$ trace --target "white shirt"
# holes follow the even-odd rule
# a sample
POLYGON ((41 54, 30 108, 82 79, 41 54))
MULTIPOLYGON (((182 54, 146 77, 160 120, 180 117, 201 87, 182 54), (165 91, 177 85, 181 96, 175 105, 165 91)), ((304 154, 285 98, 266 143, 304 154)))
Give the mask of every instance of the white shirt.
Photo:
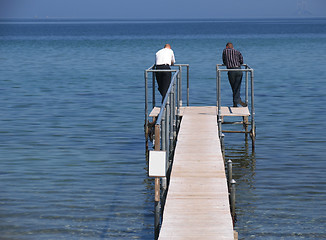
POLYGON ((164 48, 160 50, 156 53, 156 65, 163 65, 168 64, 166 65, 171 65, 171 63, 175 64, 175 59, 173 50, 169 48, 164 48))

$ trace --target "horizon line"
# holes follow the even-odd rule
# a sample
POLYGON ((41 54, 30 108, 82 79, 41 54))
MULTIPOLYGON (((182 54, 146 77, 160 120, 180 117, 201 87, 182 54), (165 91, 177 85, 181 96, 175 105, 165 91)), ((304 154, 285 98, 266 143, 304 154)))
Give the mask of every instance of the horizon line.
POLYGON ((205 20, 263 20, 286 19, 326 19, 326 16, 292 16, 282 17, 278 16, 270 17, 220 17, 204 18, 200 17, 196 18, 117 18, 95 17, 51 17, 48 16, 44 17, 0 17, 0 20, 99 20, 122 21, 175 21, 179 20, 182 21, 205 20))

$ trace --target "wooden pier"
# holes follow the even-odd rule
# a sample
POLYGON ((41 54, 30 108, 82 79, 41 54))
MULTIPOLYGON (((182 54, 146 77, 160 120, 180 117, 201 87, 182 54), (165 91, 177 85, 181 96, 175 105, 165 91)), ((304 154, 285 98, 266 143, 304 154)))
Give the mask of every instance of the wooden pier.
MULTIPOLYGON (((168 92, 162 102, 161 107, 156 107, 155 86, 155 73, 163 70, 157 70, 151 67, 145 71, 145 140, 152 139, 154 151, 149 151, 149 177, 155 177, 155 200, 154 239, 165 240, 199 239, 208 240, 213 239, 224 240, 239 239, 234 229, 235 211, 235 182, 232 178, 232 160, 225 164, 224 154, 224 133, 244 133, 251 136, 253 151, 255 138, 253 71, 247 64, 241 71, 245 72, 245 102, 251 107, 229 107, 221 106, 221 73, 230 69, 221 69, 222 65, 217 65, 217 76, 216 87, 217 99, 216 106, 189 106, 189 64, 179 64, 177 69, 170 70, 173 74, 168 92), (182 106, 182 69, 187 66, 187 106, 182 106), (242 124, 244 130, 222 129, 223 124, 242 124), (149 76, 152 72, 152 110, 149 109, 149 76), (227 121, 231 117, 242 117, 242 121, 227 121), (229 168, 226 175, 226 164, 229 168), (247 98, 251 92, 251 99, 247 98)), ((148 151, 148 142, 145 143, 148 151)))
POLYGON ((181 123, 176 147, 168 192, 163 215, 163 219, 159 240, 170 239, 234 239, 233 226, 230 211, 227 183, 225 173, 225 167, 220 145, 218 134, 217 117, 216 107, 185 107, 181 123))

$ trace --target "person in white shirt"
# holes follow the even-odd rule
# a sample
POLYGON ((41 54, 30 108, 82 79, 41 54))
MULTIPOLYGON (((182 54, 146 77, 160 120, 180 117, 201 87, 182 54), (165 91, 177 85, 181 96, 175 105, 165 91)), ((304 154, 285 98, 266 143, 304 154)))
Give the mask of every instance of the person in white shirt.
MULTIPOLYGON (((159 70, 162 69, 171 69, 170 66, 175 64, 175 58, 173 50, 171 48, 170 44, 166 44, 163 49, 159 50, 156 54, 155 69, 159 70)), ((162 103, 164 99, 169 87, 171 80, 171 72, 156 72, 156 78, 158 85, 158 89, 160 93, 162 96, 162 103)))

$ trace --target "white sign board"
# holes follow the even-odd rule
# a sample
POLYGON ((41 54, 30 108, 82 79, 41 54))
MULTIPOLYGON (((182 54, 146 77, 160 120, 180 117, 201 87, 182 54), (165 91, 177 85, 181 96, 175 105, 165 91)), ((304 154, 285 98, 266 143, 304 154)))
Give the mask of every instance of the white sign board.
POLYGON ((149 176, 152 177, 165 177, 166 175, 166 151, 149 151, 149 176))

